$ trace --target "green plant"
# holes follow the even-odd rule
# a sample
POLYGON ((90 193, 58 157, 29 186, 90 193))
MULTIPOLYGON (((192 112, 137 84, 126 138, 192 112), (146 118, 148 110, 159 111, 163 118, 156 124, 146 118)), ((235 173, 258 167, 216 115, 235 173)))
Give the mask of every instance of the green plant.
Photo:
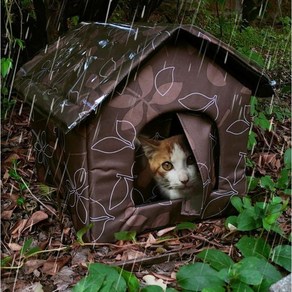
POLYGON ((203 261, 203 263, 198 262, 181 267, 177 274, 178 285, 182 288, 189 291, 266 291, 271 285, 283 277, 276 267, 268 261, 271 260, 277 263, 272 255, 281 250, 283 257, 277 257, 281 262, 281 266, 289 271, 288 259, 291 258, 291 251, 289 252, 287 246, 276 247, 274 250, 261 238, 256 239, 253 237, 243 236, 236 245, 236 246, 244 257, 236 263, 227 255, 222 251, 214 249, 206 249, 198 254, 197 258, 203 261))
POLYGON ((114 234, 116 240, 132 241, 135 242, 136 240, 136 232, 134 231, 121 231, 114 234))
MULTIPOLYGON (((13 160, 12 165, 12 166, 9 171, 9 173, 10 177, 14 179, 18 184, 19 189, 21 194, 22 194, 22 192, 28 188, 28 186, 23 180, 20 174, 19 174, 17 169, 18 167, 19 162, 17 160, 13 160)), ((21 200, 18 202, 21 203, 21 200)))
POLYGON ((251 198, 247 197, 240 198, 238 197, 231 197, 231 203, 240 214, 228 217, 225 222, 226 227, 230 229, 230 227, 235 228, 239 231, 248 231, 260 229, 263 229, 269 232, 273 231, 283 236, 283 233, 279 226, 278 219, 281 215, 284 210, 286 210, 289 200, 283 201, 281 197, 275 196, 268 202, 255 202, 253 205, 251 198))
MULTIPOLYGON (((18 266, 12 267, 8 267, 11 269, 17 269, 23 266, 25 260, 32 256, 33 256, 40 252, 42 250, 37 246, 32 246, 33 241, 30 237, 30 239, 25 240, 20 252, 19 258, 17 260, 19 264, 18 266)), ((12 257, 8 256, 2 259, 1 260, 1 268, 4 268, 8 266, 8 264, 12 262, 12 257)))

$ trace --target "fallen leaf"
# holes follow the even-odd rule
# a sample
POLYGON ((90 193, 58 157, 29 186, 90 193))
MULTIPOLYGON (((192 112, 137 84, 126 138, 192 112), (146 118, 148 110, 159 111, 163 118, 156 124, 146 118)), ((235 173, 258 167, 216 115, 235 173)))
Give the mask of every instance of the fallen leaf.
POLYGON ((145 247, 147 248, 148 247, 156 243, 157 241, 153 235, 151 234, 153 233, 149 233, 149 235, 147 239, 145 247))
POLYGON ((48 218, 48 214, 43 211, 39 210, 40 211, 37 211, 31 215, 31 216, 28 220, 24 229, 23 230, 23 231, 42 221, 47 219, 48 218))
POLYGON ((10 220, 12 216, 13 212, 13 210, 8 210, 1 212, 1 219, 6 220, 10 220))
POLYGON ((152 275, 147 275, 142 278, 148 286, 149 285, 155 285, 159 286, 165 291, 167 287, 167 286, 163 281, 162 279, 157 279, 152 275))
POLYGON ((135 250, 128 250, 124 251, 122 255, 121 260, 125 261, 128 260, 132 260, 145 257, 145 253, 135 250))
POLYGON ((20 251, 22 248, 22 246, 16 243, 8 243, 8 247, 13 251, 20 251))
POLYGON ((13 227, 11 231, 11 234, 13 238, 18 237, 22 232, 25 227, 28 220, 29 219, 23 219, 16 222, 16 223, 13 227))
POLYGON ((57 291, 63 291, 69 287, 74 281, 74 271, 70 268, 66 266, 64 266, 56 275, 52 276, 52 280, 54 281, 54 285, 58 286, 57 287, 57 291))
POLYGON ((33 259, 31 260, 27 260, 24 265, 24 273, 26 274, 30 274, 32 273, 37 269, 43 265, 46 261, 46 260, 37 259, 33 259))
POLYGON ((15 153, 14 153, 12 154, 11 154, 4 160, 3 165, 7 166, 5 167, 10 167, 14 161, 19 159, 21 157, 15 153))
POLYGON ((157 233, 157 236, 161 237, 162 236, 167 233, 175 229, 175 226, 171 227, 165 228, 161 230, 160 229, 157 233))
POLYGON ((63 266, 70 260, 71 256, 67 255, 56 258, 50 258, 43 264, 42 271, 45 274, 53 276, 60 271, 63 266))

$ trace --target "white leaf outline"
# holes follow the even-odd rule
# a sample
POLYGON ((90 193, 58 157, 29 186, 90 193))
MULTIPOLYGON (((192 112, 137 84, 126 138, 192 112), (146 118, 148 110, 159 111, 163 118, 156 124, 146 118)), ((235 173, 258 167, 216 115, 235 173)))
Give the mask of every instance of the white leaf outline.
POLYGON ((250 128, 251 124, 248 120, 247 117, 247 109, 250 108, 250 105, 246 105, 244 106, 243 115, 243 119, 239 119, 230 124, 228 128, 227 127, 226 132, 231 134, 234 135, 240 135, 247 131, 250 128), (239 123, 242 123, 246 125, 246 128, 241 131, 242 132, 237 132, 231 131, 231 128, 235 125, 239 123))
POLYGON ((91 199, 91 203, 96 204, 97 204, 102 208, 105 215, 103 216, 98 216, 96 217, 90 216, 90 222, 96 222, 101 223, 103 224, 100 232, 98 236, 96 237, 95 237, 94 241, 98 241, 99 239, 103 234, 105 230, 105 225, 106 227, 107 222, 116 220, 115 219, 115 217, 107 212, 104 206, 98 201, 91 199))
MULTIPOLYGON (((217 195, 219 196, 217 197, 221 197, 237 195, 238 193, 238 191, 234 189, 231 183, 227 178, 220 176, 218 176, 218 178, 219 180, 223 180, 227 182, 229 184, 230 188, 229 190, 221 190, 219 189, 214 191, 213 193, 217 195)), ((220 182, 219 181, 219 186, 220 186, 220 182)))
POLYGON ((112 67, 113 67, 112 71, 116 70, 116 63, 113 58, 113 57, 110 59, 105 63, 103 65, 100 69, 99 72, 99 76, 104 77, 102 78, 107 78, 109 75, 110 74, 105 72, 103 73, 107 75, 103 75, 102 71, 111 63, 112 63, 106 71, 112 67))
POLYGON ((203 184, 203 188, 205 188, 211 183, 210 172, 207 165, 203 163, 199 162, 197 162, 198 167, 199 169, 199 173, 201 177, 203 184), (203 175, 202 177, 202 173, 206 173, 203 175), (205 178, 206 178, 204 182, 203 179, 205 178), (205 174, 207 174, 207 178, 206 176, 205 174))
POLYGON ((118 137, 112 136, 108 136, 103 138, 99 140, 91 146, 91 150, 100 152, 106 154, 112 154, 120 152, 126 148, 135 149, 135 145, 134 143, 136 136, 136 130, 133 124, 130 122, 126 120, 117 120, 116 123, 115 127, 116 133, 118 137), (99 149, 96 146, 101 143, 102 143, 107 140, 117 140, 121 142, 125 145, 121 147, 122 148, 112 151, 107 151, 99 149), (125 129, 129 129, 128 128, 133 130, 133 137, 131 141, 126 138, 123 137, 119 130, 119 125, 122 124, 121 128, 125 128, 124 126, 126 123, 129 127, 125 129))
POLYGON ((242 178, 237 178, 237 170, 241 163, 242 159, 246 159, 245 158, 247 154, 248 153, 243 152, 239 152, 239 159, 236 166, 234 170, 234 178, 233 185, 236 185, 246 177, 245 172, 244 170, 243 173, 241 177, 242 178))
POLYGON ((83 196, 83 192, 90 187, 88 186, 90 185, 85 185, 87 180, 87 173, 85 169, 86 168, 80 168, 75 171, 73 176, 73 180, 69 177, 70 178, 66 180, 68 187, 68 197, 73 196, 73 203, 68 205, 72 208, 75 208, 77 216, 82 223, 86 225, 88 218, 88 210, 87 210, 83 201, 87 201, 90 199, 83 196), (83 211, 84 209, 85 218, 82 218, 78 211, 80 208, 80 204, 83 211), (82 180, 78 179, 79 176, 82 180))
POLYGON ((157 72, 154 79, 154 85, 156 90, 161 96, 165 96, 171 89, 173 85, 174 81, 174 72, 175 68, 174 66, 170 66, 162 69, 157 72), (157 84, 157 78, 162 74, 168 74, 168 71, 171 70, 171 82, 167 82, 162 85, 169 85, 167 90, 165 92, 161 92, 160 89, 163 86, 158 87, 157 84))
POLYGON ((215 122, 218 118, 219 114, 219 109, 217 103, 217 98, 218 98, 217 94, 213 95, 213 97, 210 97, 206 95, 199 92, 195 92, 191 93, 182 98, 178 99, 178 101, 182 106, 188 110, 195 111, 201 111, 205 112, 208 108, 214 105, 216 109, 216 117, 214 118, 215 122), (196 109, 191 108, 186 105, 185 105, 183 101, 189 99, 191 95, 192 96, 195 96, 198 95, 208 100, 210 100, 206 105, 200 108, 194 108, 196 109))
POLYGON ((118 173, 117 172, 116 176, 118 179, 114 185, 112 190, 111 193, 109 203, 109 210, 112 210, 119 206, 126 200, 130 193, 130 188, 128 182, 129 181, 134 182, 133 169, 135 162, 134 162, 131 167, 131 176, 118 173), (113 206, 112 202, 115 192, 115 190, 117 186, 123 179, 126 186, 126 193, 124 194, 119 193, 117 197, 121 197, 121 201, 114 205, 113 206))

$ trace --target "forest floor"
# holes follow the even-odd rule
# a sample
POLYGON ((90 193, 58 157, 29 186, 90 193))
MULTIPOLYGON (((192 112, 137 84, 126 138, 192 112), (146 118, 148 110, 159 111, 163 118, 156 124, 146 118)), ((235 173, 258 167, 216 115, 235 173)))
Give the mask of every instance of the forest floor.
MULTIPOLYGON (((73 226, 70 215, 65 206, 60 208, 55 190, 38 181, 35 166, 35 154, 33 148, 30 124, 31 108, 17 101, 13 108, 1 124, 1 212, 1 260, 2 264, 1 277, 1 291, 60 291, 67 292, 87 274, 87 263, 96 262, 119 266, 134 273, 143 282, 142 278, 146 275, 153 275, 156 279, 160 279, 172 287, 176 287, 175 274, 180 267, 194 261, 196 254, 207 248, 219 249, 229 255, 236 263, 242 256, 235 245, 245 233, 236 231, 232 232, 224 226, 225 218, 214 219, 197 222, 195 230, 184 230, 176 231, 173 227, 138 235, 135 241, 124 241, 120 240, 113 243, 86 244, 81 245, 73 226), (36 252, 35 246, 42 251, 36 252)), ((283 164, 283 151, 291 146, 291 117, 283 114, 283 118, 273 119, 273 129, 265 131, 257 127, 253 129, 257 134, 257 144, 253 152, 247 155, 254 163, 254 168, 246 168, 249 175, 253 172, 255 176, 270 175, 274 180, 279 177, 283 164)), ((291 109, 290 94, 281 92, 279 88, 272 104, 277 108, 279 117, 284 110, 291 109)), ((291 204, 279 219, 280 226, 286 235, 291 234, 291 204)), ((266 237, 271 246, 290 243, 283 242, 283 237, 271 232, 266 237)), ((269 195, 266 190, 258 187, 248 194, 257 200, 263 200, 269 195)), ((274 78, 288 84, 291 79, 289 71, 274 72, 274 78)), ((263 105, 269 104, 271 100, 262 100, 263 105)), ((257 237, 257 231, 247 233, 257 237)), ((278 193, 277 195, 287 198, 284 194, 278 193)), ((281 270, 283 277, 287 272, 281 270)))
MULTIPOLYGON (((236 262, 242 257, 234 245, 244 233, 230 232, 224 225, 224 219, 214 219, 197 223, 195 230, 182 230, 177 232, 172 228, 139 235, 136 241, 118 241, 114 243, 103 243, 92 245, 80 245, 77 240, 77 236, 66 208, 60 209, 53 189, 46 187, 37 180, 34 163, 35 159, 32 142, 32 137, 29 120, 30 112, 30 107, 17 102, 10 114, 2 123, 1 143, 2 151, 1 186, 2 190, 1 207, 1 223, 2 231, 1 235, 2 269, 2 283, 1 291, 67 291, 86 275, 88 262, 97 262, 120 266, 135 273, 139 280, 149 274, 175 287, 175 273, 179 267, 193 261, 196 254, 206 248, 214 248, 219 249, 231 256, 236 262), (39 247, 42 252, 31 256, 35 247, 39 247), (158 241, 163 236, 165 241, 158 241)), ((251 158, 255 163, 255 173, 259 175, 269 174, 273 177, 278 177, 282 164, 283 148, 291 147, 291 136, 290 131, 291 119, 287 118, 275 124, 274 130, 264 132, 258 129, 259 142, 251 158)), ((287 209, 280 218, 280 225, 286 234, 291 233, 291 208, 287 209)), ((280 244, 283 238, 276 234, 268 234, 268 240, 274 245, 280 244)), ((284 99, 278 100, 282 107, 290 107, 290 98, 284 95, 284 99)), ((257 198, 264 197, 265 191, 258 189, 251 194, 257 198)))

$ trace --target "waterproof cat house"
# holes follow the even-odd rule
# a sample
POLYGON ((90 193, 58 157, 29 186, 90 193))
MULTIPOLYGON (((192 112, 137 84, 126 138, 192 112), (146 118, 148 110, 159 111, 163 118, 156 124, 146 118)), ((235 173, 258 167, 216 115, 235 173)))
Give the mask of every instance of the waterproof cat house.
POLYGON ((208 218, 221 215, 228 209, 230 198, 236 195, 244 195, 246 191, 245 162, 247 139, 250 126, 249 111, 249 102, 251 94, 259 96, 271 96, 273 92, 268 79, 255 67, 247 63, 229 47, 205 32, 193 26, 176 26, 136 27, 120 25, 93 23, 82 23, 79 27, 68 33, 21 68, 17 75, 15 87, 23 100, 31 104, 32 112, 32 127, 38 174, 39 178, 58 187, 58 191, 66 195, 76 230, 92 223, 92 227, 86 237, 86 241, 113 241, 115 232, 126 230, 135 230, 139 232, 185 221, 208 218), (159 139, 179 133, 184 133, 192 149, 199 168, 202 181, 194 203, 180 199, 172 201, 160 198, 157 186, 143 176, 147 165, 135 138, 140 134, 159 139))

